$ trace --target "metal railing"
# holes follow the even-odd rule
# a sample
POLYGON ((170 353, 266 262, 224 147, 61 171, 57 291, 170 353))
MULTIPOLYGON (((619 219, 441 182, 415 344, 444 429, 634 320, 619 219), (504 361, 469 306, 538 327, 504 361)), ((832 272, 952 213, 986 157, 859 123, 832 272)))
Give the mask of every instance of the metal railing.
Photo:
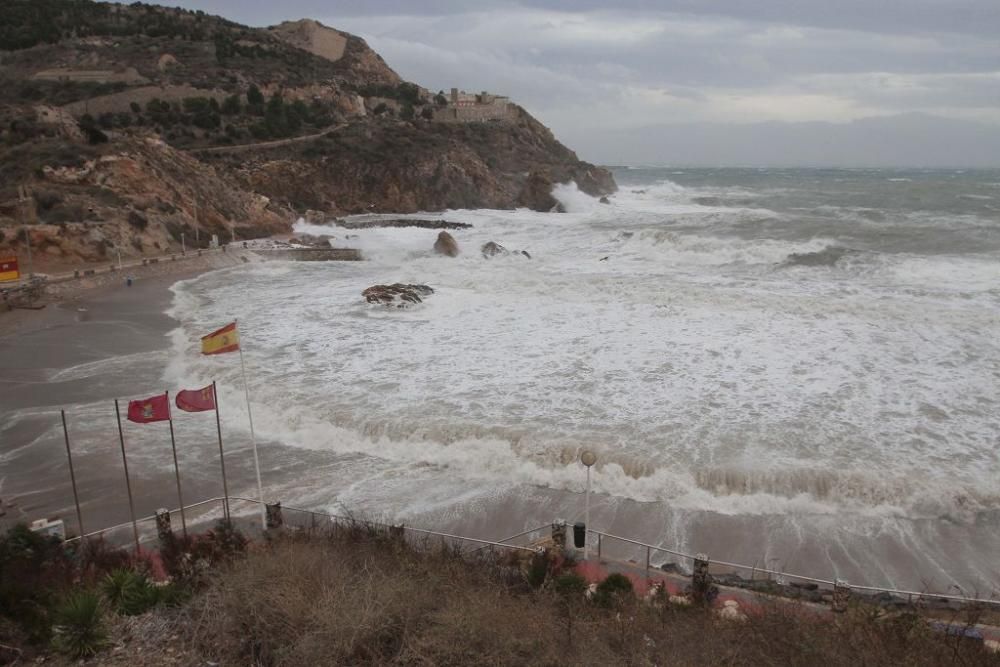
POLYGON ((884 587, 857 585, 839 580, 830 580, 766 568, 714 559, 702 554, 691 554, 587 528, 587 532, 597 536, 597 547, 598 561, 602 558, 603 543, 605 538, 645 548, 645 571, 648 579, 653 552, 660 552, 692 560, 703 560, 709 564, 750 571, 752 577, 757 573, 788 579, 813 583, 831 588, 844 585, 853 591, 866 591, 876 593, 885 593, 896 596, 904 596, 911 600, 927 600, 931 599, 953 601, 972 604, 984 604, 1000 606, 1000 599, 992 598, 981 598, 959 595, 915 591, 884 587))
MULTIPOLYGON (((111 532, 127 529, 132 527, 132 521, 128 521, 98 530, 89 532, 82 535, 70 537, 63 541, 67 544, 93 537, 102 536, 111 532)), ((214 503, 219 503, 221 508, 226 500, 222 497, 217 497, 186 505, 182 508, 186 511, 214 503)), ((135 524, 142 524, 151 522, 156 520, 156 514, 145 516, 135 518, 135 524)), ((181 508, 168 509, 171 515, 181 512, 181 508)))
MULTIPOLYGON (((533 553, 538 552, 535 548, 506 544, 501 541, 494 541, 420 528, 411 527, 404 524, 388 524, 381 522, 339 515, 282 505, 281 510, 309 514, 312 522, 317 517, 322 517, 335 522, 344 522, 350 524, 358 524, 364 526, 370 526, 386 530, 395 529, 416 535, 432 536, 464 543, 469 542, 480 545, 479 549, 500 547, 506 549, 518 550, 533 553)), ((230 501, 235 500, 259 504, 261 500, 241 497, 230 496, 230 501)))
MULTIPOLYGON (((544 525, 529 529, 498 541, 499 544, 503 544, 505 545, 512 540, 550 528, 551 524, 544 524, 544 525)), ((485 545, 474 549, 469 553, 474 553, 485 548, 485 545)))
MULTIPOLYGON (((604 557, 605 542, 609 540, 645 549, 645 575, 649 579, 653 553, 661 553, 693 561, 701 559, 712 565, 751 572, 751 582, 757 574, 812 583, 832 589, 838 586, 847 586, 853 591, 863 591, 905 597, 911 601, 943 600, 972 604, 1000 605, 1000 599, 976 597, 853 584, 835 579, 831 580, 774 569, 715 559, 699 554, 692 554, 588 528, 586 533, 597 536, 597 557, 600 562, 604 557)), ((550 528, 552 524, 538 526, 499 540, 489 540, 400 524, 396 525, 291 506, 281 505, 282 512, 292 512, 308 516, 311 529, 322 527, 316 520, 328 521, 337 526, 360 525, 387 531, 395 530, 417 536, 436 537, 463 545, 469 543, 476 546, 466 553, 474 554, 486 549, 493 550, 499 548, 536 554, 541 548, 508 543, 514 540, 550 528)), ((218 511, 205 512, 191 520, 192 526, 213 516, 225 516, 225 497, 215 497, 184 506, 184 512, 218 503, 218 511)), ((130 521, 65 539, 66 544, 132 527, 130 521)), ((235 501, 259 506, 262 500, 237 496, 229 496, 230 506, 235 501)), ((155 521, 156 514, 135 519, 137 524, 155 521)), ((168 510, 172 515, 181 512, 178 508, 168 510)), ((620 561, 624 565, 634 565, 620 561)))
MULTIPOLYGON (((461 543, 471 543, 479 545, 478 549, 499 548, 536 553, 537 549, 530 547, 507 544, 501 541, 494 541, 421 528, 411 527, 404 524, 395 525, 290 506, 281 505, 282 512, 293 512, 308 515, 312 526, 317 528, 316 519, 321 518, 339 524, 369 526, 384 530, 397 529, 409 534, 436 537, 461 543)), ((81 535, 68 538, 63 542, 67 544, 94 537, 102 536, 115 531, 132 528, 132 520, 81 535)), ((225 497, 216 497, 183 506, 184 512, 217 503, 219 507, 218 516, 223 516, 225 497)), ((229 496, 230 507, 234 501, 260 505, 262 500, 237 496, 229 496)), ((136 518, 136 524, 145 524, 156 520, 156 514, 136 518)), ((191 520, 192 525, 209 518, 213 513, 209 512, 191 520)), ((168 509, 171 515, 180 513, 180 508, 168 509)), ((141 536, 141 541, 149 536, 141 536)))

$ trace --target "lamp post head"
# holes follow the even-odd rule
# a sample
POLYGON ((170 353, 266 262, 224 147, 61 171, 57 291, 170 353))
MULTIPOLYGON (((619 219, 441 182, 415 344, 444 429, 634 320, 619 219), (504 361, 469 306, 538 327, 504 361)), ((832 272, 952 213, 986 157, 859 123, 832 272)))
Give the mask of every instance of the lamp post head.
POLYGON ((595 453, 589 450, 584 450, 580 456, 580 460, 582 464, 589 468, 596 463, 597 457, 595 453))

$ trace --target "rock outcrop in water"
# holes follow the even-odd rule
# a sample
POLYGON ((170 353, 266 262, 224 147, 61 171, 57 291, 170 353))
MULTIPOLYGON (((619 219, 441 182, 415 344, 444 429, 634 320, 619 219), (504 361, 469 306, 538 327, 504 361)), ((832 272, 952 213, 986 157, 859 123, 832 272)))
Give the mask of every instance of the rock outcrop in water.
POLYGON ((481 252, 484 258, 489 259, 498 256, 508 256, 512 254, 521 255, 529 259, 532 257, 528 252, 523 250, 511 252, 503 246, 492 241, 485 243, 481 248, 481 252))
POLYGON ((398 283, 390 285, 375 285, 365 289, 362 293, 368 303, 380 304, 400 308, 405 308, 412 304, 422 303, 423 297, 433 294, 434 290, 427 285, 417 284, 405 284, 398 283))
POLYGON ((538 171, 532 171, 518 196, 518 203, 530 209, 541 212, 565 212, 563 207, 555 198, 552 193, 554 186, 551 176, 547 173, 538 171))
POLYGON ((434 250, 439 254, 451 257, 457 257, 459 253, 459 248, 455 239, 446 230, 439 233, 434 245, 434 250))
POLYGON ((491 241, 484 244, 481 248, 481 252, 484 258, 488 259, 498 255, 504 256, 509 255, 509 251, 501 245, 491 241))

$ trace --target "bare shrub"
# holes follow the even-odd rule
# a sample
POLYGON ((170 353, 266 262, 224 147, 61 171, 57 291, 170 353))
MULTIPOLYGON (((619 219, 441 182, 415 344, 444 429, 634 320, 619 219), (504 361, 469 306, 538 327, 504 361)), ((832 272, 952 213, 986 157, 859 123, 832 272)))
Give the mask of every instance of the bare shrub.
MULTIPOLYGON (((328 532, 292 534, 251 548, 246 556, 210 573, 206 589, 182 610, 187 649, 216 663, 275 666, 310 664, 503 665, 511 664, 550 665, 817 665, 1000 665, 1000 658, 960 632, 948 634, 930 627, 926 618, 880 612, 860 606, 837 616, 799 602, 759 600, 742 621, 721 618, 711 609, 677 606, 662 597, 650 605, 626 594, 617 578, 604 587, 616 589, 607 607, 585 600, 582 583, 572 575, 555 577, 538 589, 530 586, 521 567, 483 553, 471 558, 433 538, 409 544, 397 533, 359 521, 345 523, 328 532)), ((951 621, 961 629, 976 618, 956 618, 951 621)))

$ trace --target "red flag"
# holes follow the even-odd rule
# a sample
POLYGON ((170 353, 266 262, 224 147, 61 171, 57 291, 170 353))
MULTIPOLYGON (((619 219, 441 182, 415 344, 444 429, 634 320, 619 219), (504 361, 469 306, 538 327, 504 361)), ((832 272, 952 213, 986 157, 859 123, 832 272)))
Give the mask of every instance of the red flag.
POLYGON ((212 384, 201 389, 189 390, 182 390, 177 393, 175 401, 177 408, 189 412, 197 412, 214 410, 216 408, 212 384))
POLYGON ((164 394, 141 400, 129 401, 127 420, 138 423, 146 423, 169 420, 170 416, 169 400, 165 392, 164 394))

